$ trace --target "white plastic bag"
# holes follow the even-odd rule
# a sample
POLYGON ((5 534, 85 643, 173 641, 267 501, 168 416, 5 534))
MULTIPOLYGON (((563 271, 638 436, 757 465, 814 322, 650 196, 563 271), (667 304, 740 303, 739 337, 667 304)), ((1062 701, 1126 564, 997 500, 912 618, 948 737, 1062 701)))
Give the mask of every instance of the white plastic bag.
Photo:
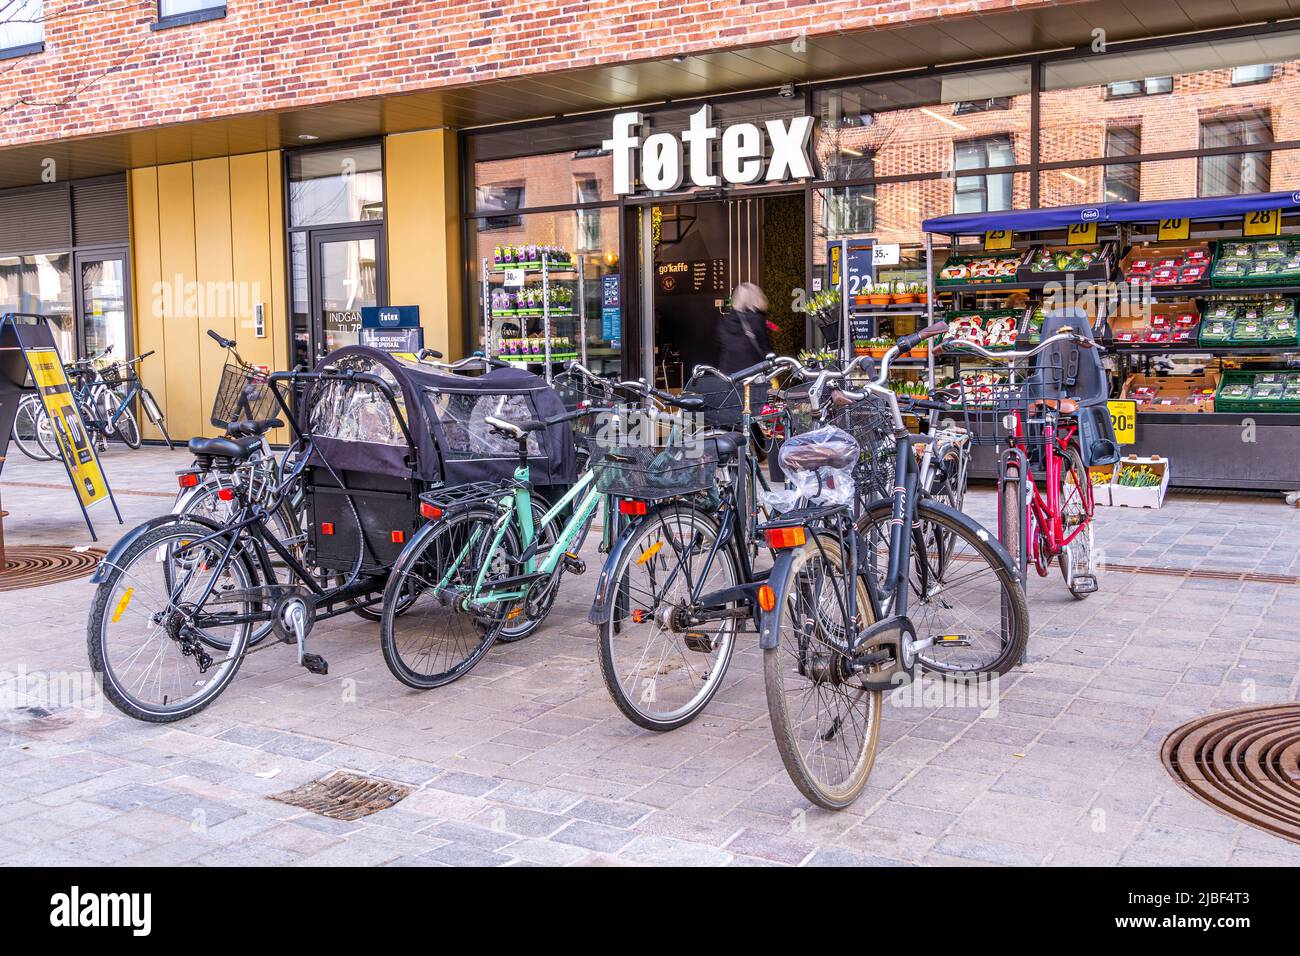
POLYGON ((859 459, 861 451, 859 444, 850 434, 834 426, 825 426, 787 439, 782 445, 778 458, 786 479, 786 488, 773 490, 762 495, 763 501, 778 513, 786 512, 797 506, 801 500, 816 504, 843 504, 852 500, 854 493, 853 470, 859 459))

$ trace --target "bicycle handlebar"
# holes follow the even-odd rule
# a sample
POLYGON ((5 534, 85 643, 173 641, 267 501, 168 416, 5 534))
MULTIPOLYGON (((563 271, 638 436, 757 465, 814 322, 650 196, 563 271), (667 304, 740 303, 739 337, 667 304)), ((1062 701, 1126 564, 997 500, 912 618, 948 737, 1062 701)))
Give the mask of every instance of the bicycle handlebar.
POLYGON ((229 349, 235 349, 236 343, 234 340, 225 338, 214 330, 208 329, 206 334, 224 348, 229 349))
POLYGON ((1097 348, 1097 343, 1093 339, 1082 335, 1067 327, 1044 340, 1032 349, 1021 351, 1007 351, 993 352, 975 343, 962 342, 960 352, 971 351, 978 355, 998 361, 1028 359, 1041 352, 1050 345, 1062 341, 1073 341, 1085 348, 1097 348))

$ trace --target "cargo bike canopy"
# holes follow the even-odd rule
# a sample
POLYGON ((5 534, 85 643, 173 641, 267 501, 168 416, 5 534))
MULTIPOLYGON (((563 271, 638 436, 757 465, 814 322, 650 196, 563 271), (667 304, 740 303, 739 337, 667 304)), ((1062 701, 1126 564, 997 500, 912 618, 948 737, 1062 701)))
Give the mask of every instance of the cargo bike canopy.
MULTIPOLYGON (((538 420, 564 413, 564 403, 542 378, 521 369, 500 368, 479 376, 454 374, 363 346, 347 346, 325 356, 313 371, 328 376, 310 383, 299 407, 298 427, 316 443, 310 464, 328 464, 333 468, 450 484, 510 478, 518 461, 516 442, 493 432, 485 422, 490 415, 512 421, 538 420), (389 386, 393 400, 372 382, 347 378, 348 374, 377 377, 389 386)), ((571 427, 566 423, 529 436, 529 458, 534 483, 541 485, 564 485, 576 480, 576 458, 571 427)))

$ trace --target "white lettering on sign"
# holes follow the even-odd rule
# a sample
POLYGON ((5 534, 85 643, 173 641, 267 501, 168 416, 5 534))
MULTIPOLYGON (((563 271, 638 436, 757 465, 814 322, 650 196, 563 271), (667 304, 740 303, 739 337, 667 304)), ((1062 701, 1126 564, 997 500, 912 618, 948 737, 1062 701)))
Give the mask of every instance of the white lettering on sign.
POLYGON ((688 128, 679 135, 661 132, 641 137, 645 116, 637 111, 617 114, 613 120, 612 137, 602 143, 602 147, 613 154, 614 194, 627 195, 634 192, 638 171, 645 188, 659 193, 679 190, 687 176, 695 187, 710 188, 725 182, 737 185, 805 179, 814 177, 809 151, 815 118, 809 116, 765 121, 763 129, 752 123, 737 123, 721 131, 713 125, 711 106, 704 105, 690 117, 688 128), (714 142, 720 143, 721 177, 715 165, 714 142), (764 165, 768 144, 772 155, 764 165))

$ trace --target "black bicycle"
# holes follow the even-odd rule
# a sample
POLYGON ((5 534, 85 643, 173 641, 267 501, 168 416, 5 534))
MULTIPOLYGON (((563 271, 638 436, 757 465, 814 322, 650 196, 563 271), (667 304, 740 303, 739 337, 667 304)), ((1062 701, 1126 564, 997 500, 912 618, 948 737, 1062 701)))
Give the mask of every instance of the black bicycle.
POLYGON ((857 450, 846 458, 843 442, 811 441, 783 459, 783 464, 808 471, 853 468, 856 495, 848 503, 807 505, 791 510, 762 529, 777 556, 767 582, 758 591, 768 710, 779 751, 795 786, 813 803, 831 810, 853 803, 866 785, 878 744, 882 693, 912 682, 917 668, 970 678, 1003 674, 1020 660, 1028 634, 1028 612, 1014 564, 994 536, 965 515, 922 491, 920 465, 894 393, 887 385, 891 360, 947 329, 941 323, 900 339, 882 361, 878 377, 856 392, 847 387, 857 363, 842 372, 822 371, 809 392, 811 405, 843 435, 850 435, 857 450))

